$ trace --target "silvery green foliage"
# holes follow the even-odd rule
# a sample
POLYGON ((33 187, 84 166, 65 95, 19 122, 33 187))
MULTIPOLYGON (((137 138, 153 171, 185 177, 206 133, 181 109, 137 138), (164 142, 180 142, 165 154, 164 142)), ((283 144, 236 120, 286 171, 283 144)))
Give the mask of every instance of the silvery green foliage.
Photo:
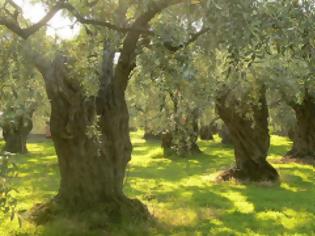
POLYGON ((192 113, 198 113, 207 107, 211 106, 211 87, 208 78, 207 62, 197 54, 194 53, 194 46, 177 51, 173 53, 163 46, 156 43, 154 50, 144 50, 142 54, 137 58, 138 65, 133 75, 133 79, 128 90, 127 97, 129 100, 129 105, 131 112, 139 119, 136 121, 144 126, 146 130, 156 134, 167 132, 172 133, 173 137, 174 150, 178 153, 182 152, 183 144, 189 144, 191 140, 186 140, 195 135, 192 113))
POLYGON ((295 59, 290 56, 284 55, 277 55, 268 58, 270 59, 265 62, 263 70, 269 72, 265 77, 266 81, 270 88, 277 91, 281 95, 283 100, 288 104, 293 103, 298 103, 298 104, 302 102, 306 91, 312 96, 315 96, 315 81, 314 72, 308 67, 306 62, 302 60, 295 59))
POLYGON ((211 43, 203 42, 203 52, 216 63, 214 77, 217 94, 227 93, 230 98, 231 105, 242 102, 242 110, 247 111, 251 104, 257 102, 255 90, 251 87, 260 84, 279 91, 285 95, 283 99, 301 102, 305 92, 314 93, 314 65, 315 52, 314 48, 315 8, 313 1, 259 1, 249 0, 223 1, 209 0, 204 3, 205 21, 211 28, 211 43))
POLYGON ((271 133, 273 133, 287 136, 293 134, 293 132, 296 120, 295 115, 292 109, 286 103, 282 96, 277 89, 269 89, 267 94, 268 94, 267 98, 270 117, 269 116, 270 129, 271 133))
POLYGON ((274 23, 273 27, 274 29, 270 34, 271 42, 269 50, 269 56, 265 58, 262 69, 269 72, 266 77, 268 80, 269 86, 279 92, 287 104, 300 103, 303 101, 305 93, 313 97, 315 96, 315 39, 315 35, 314 31, 315 25, 315 6, 313 1, 286 1, 279 10, 276 3, 270 4, 266 4, 266 9, 272 18, 274 23))

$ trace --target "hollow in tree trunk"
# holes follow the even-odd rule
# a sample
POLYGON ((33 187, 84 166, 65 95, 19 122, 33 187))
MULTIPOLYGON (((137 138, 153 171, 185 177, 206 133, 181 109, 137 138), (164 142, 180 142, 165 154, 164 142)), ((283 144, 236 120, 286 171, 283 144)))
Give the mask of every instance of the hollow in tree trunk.
POLYGON ((300 104, 292 104, 292 108, 294 109, 296 116, 296 123, 294 131, 293 140, 293 146, 291 151, 287 155, 290 157, 301 159, 310 159, 315 160, 315 99, 306 92, 303 102, 300 104))
POLYGON ((32 118, 26 115, 20 115, 14 119, 14 122, 7 122, 7 123, 3 125, 3 137, 5 142, 4 151, 10 152, 13 153, 26 153, 27 151, 27 145, 26 147, 27 138, 33 127, 32 118))
POLYGON ((268 127, 268 111, 265 94, 265 90, 262 88, 259 92, 259 100, 257 104, 251 104, 247 112, 243 108, 249 105, 241 102, 233 104, 227 104, 226 97, 221 97, 217 99, 216 107, 219 115, 229 130, 234 144, 234 150, 235 154, 236 166, 222 174, 222 179, 226 180, 230 178, 235 178, 240 180, 261 181, 274 181, 278 179, 278 173, 266 160, 270 143, 270 139, 268 127), (246 114, 250 109, 252 113, 252 119, 248 118, 246 114))

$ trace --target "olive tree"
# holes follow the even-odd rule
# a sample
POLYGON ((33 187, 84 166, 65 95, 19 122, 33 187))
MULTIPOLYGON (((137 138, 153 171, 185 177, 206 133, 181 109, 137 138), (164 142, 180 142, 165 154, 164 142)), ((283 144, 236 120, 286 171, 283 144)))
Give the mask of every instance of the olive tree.
POLYGON ((315 50, 314 32, 315 22, 315 7, 313 1, 285 1, 281 6, 281 11, 278 7, 280 3, 266 4, 266 10, 272 17, 273 28, 270 32, 271 38, 270 55, 267 60, 265 69, 270 72, 269 81, 272 88, 280 94, 282 98, 295 114, 296 120, 294 129, 293 146, 292 150, 288 154, 289 156, 300 159, 314 159, 315 155, 315 100, 314 80, 315 50))
MULTIPOLYGON (((39 47, 39 42, 28 48, 29 58, 44 78, 46 91, 51 104, 51 111, 50 124, 52 137, 58 158, 61 180, 58 194, 55 199, 56 203, 75 210, 86 209, 104 204, 109 215, 122 216, 130 214, 139 216, 148 214, 146 208, 138 201, 127 198, 123 192, 123 182, 127 165, 130 160, 132 147, 129 134, 129 117, 125 97, 125 92, 132 72, 136 65, 136 57, 145 42, 141 39, 154 37, 155 33, 150 27, 150 21, 165 9, 177 4, 185 4, 183 0, 154 1, 146 3, 124 0, 114 2, 110 1, 96 1, 92 3, 79 1, 72 5, 67 1, 62 0, 50 3, 47 14, 38 23, 24 27, 28 23, 18 21, 21 17, 20 9, 10 3, 11 14, 7 11, 1 12, 0 23, 22 38, 37 41, 32 35, 42 27, 60 10, 64 10, 78 21, 84 25, 89 37, 90 43, 82 44, 82 48, 69 55, 63 49, 53 56, 48 54, 39 47), (85 86, 82 86, 83 81, 96 79, 99 88, 91 94, 86 92, 85 86), (100 43, 94 39, 93 31, 105 36, 100 43), (89 45, 96 43, 92 46, 97 54, 91 56, 89 45), (119 52, 119 59, 114 66, 114 58, 119 52), (96 58, 94 62, 90 62, 90 58, 96 58), (13 16, 19 15, 18 20, 13 16), (95 71, 95 64, 99 66, 95 71)), ((47 1, 39 1, 43 4, 47 1)))
POLYGON ((13 153, 23 153, 27 152, 26 144, 26 140, 33 126, 32 118, 35 111, 42 103, 44 97, 42 85, 38 79, 39 75, 35 72, 33 68, 29 66, 21 54, 21 48, 17 39, 12 39, 12 34, 7 32, 2 35, 2 41, 8 40, 7 42, 3 42, 1 50, 1 77, 0 88, 1 92, 0 99, 0 110, 2 111, 2 115, 0 118, 0 126, 3 130, 3 135, 5 142, 4 150, 13 153))

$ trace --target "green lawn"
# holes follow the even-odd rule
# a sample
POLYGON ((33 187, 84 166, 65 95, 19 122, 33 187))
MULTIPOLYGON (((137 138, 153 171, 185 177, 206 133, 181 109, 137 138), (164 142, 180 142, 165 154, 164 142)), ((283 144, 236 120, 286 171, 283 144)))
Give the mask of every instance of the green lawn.
MULTIPOLYGON (((281 174, 281 185, 259 184, 242 184, 234 182, 218 183, 214 181, 216 173, 231 166, 233 162, 233 150, 229 147, 220 144, 218 138, 213 142, 199 142, 204 154, 183 158, 164 158, 158 142, 146 142, 141 138, 142 133, 132 133, 132 139, 134 146, 133 157, 128 169, 125 187, 126 194, 131 197, 137 197, 146 204, 158 223, 153 224, 125 225, 113 228, 106 231, 98 230, 92 230, 83 222, 61 218, 46 225, 37 227, 25 221, 20 229, 16 221, 0 218, 0 235, 53 235, 57 236, 74 235, 197 235, 315 235, 315 168, 311 166, 292 163, 288 164, 279 164, 279 158, 290 149, 290 143, 287 139, 276 136, 272 136, 272 146, 269 159, 281 174)), ((30 154, 23 156, 15 156, 14 160, 19 168, 19 176, 14 180, 14 185, 19 191, 17 195, 19 202, 18 209, 23 210, 30 209, 35 203, 39 203, 52 197, 57 191, 59 178, 56 158, 52 144, 48 141, 29 144, 30 154)))

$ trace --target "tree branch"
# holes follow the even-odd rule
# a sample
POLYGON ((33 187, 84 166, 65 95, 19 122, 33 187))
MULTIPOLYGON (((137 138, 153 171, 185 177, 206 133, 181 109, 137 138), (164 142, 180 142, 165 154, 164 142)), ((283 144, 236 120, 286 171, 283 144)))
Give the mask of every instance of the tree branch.
MULTIPOLYGON (((24 39, 26 39, 36 32, 42 27, 46 25, 54 16, 58 12, 61 10, 66 10, 70 13, 82 24, 105 27, 116 31, 124 33, 133 32, 139 34, 143 34, 154 35, 154 32, 148 30, 145 26, 156 14, 160 12, 164 9, 170 6, 177 4, 186 2, 186 0, 162 0, 158 3, 154 2, 149 6, 149 10, 139 17, 137 18, 136 22, 131 25, 133 26, 122 27, 109 22, 95 19, 91 19, 84 16, 78 11, 75 7, 65 0, 61 0, 53 6, 41 20, 33 25, 26 28, 22 28, 17 21, 17 19, 11 20, 4 18, 0 18, 0 25, 3 25, 24 39)), ((21 8, 11 0, 7 0, 6 3, 12 5, 16 10, 15 15, 21 12, 21 8)), ((192 36, 191 40, 187 44, 187 45, 196 40, 195 38, 200 36, 197 34, 192 36)), ((194 1, 192 4, 196 4, 194 1)))
POLYGON ((22 28, 18 23, 17 21, 7 20, 9 19, 0 18, 0 25, 3 25, 24 39, 26 39, 31 35, 38 31, 41 27, 45 26, 54 16, 57 12, 63 8, 63 1, 59 2, 49 10, 47 14, 37 23, 31 26, 26 28, 22 28))
POLYGON ((186 42, 183 44, 179 44, 181 45, 175 46, 171 45, 171 43, 165 42, 164 45, 165 48, 174 53, 179 50, 187 47, 194 42, 202 35, 206 33, 211 29, 207 27, 206 27, 193 34, 191 34, 190 39, 186 42))
POLYGON ((0 18, 0 25, 3 25, 24 39, 26 39, 30 36, 38 31, 42 27, 46 25, 54 16, 58 11, 63 10, 68 10, 81 24, 85 24, 104 27, 124 33, 130 32, 131 31, 143 34, 154 34, 150 31, 137 26, 131 27, 121 27, 111 23, 107 21, 103 21, 99 20, 86 18, 85 16, 81 15, 79 11, 73 6, 69 3, 64 0, 60 0, 57 4, 53 6, 41 20, 33 25, 26 28, 22 28, 17 21, 11 20, 4 18, 0 18))
MULTIPOLYGON (((123 47, 121 53, 115 72, 115 73, 119 78, 118 82, 123 84, 121 86, 126 88, 129 77, 130 72, 132 71, 135 66, 135 51, 137 47, 137 44, 141 35, 141 32, 129 31, 123 43, 123 47)), ((186 0, 162 0, 158 2, 154 2, 149 6, 147 11, 138 17, 132 25, 132 28, 147 28, 150 21, 158 14, 162 11, 170 6, 186 2, 186 0)))
POLYGON ((97 26, 105 27, 119 32, 126 33, 130 31, 147 34, 152 34, 154 33, 146 29, 138 27, 122 27, 111 23, 107 21, 103 21, 95 19, 90 19, 83 16, 80 13, 75 7, 68 3, 64 3, 63 6, 63 8, 69 11, 77 20, 79 22, 82 24, 92 25, 97 26))

